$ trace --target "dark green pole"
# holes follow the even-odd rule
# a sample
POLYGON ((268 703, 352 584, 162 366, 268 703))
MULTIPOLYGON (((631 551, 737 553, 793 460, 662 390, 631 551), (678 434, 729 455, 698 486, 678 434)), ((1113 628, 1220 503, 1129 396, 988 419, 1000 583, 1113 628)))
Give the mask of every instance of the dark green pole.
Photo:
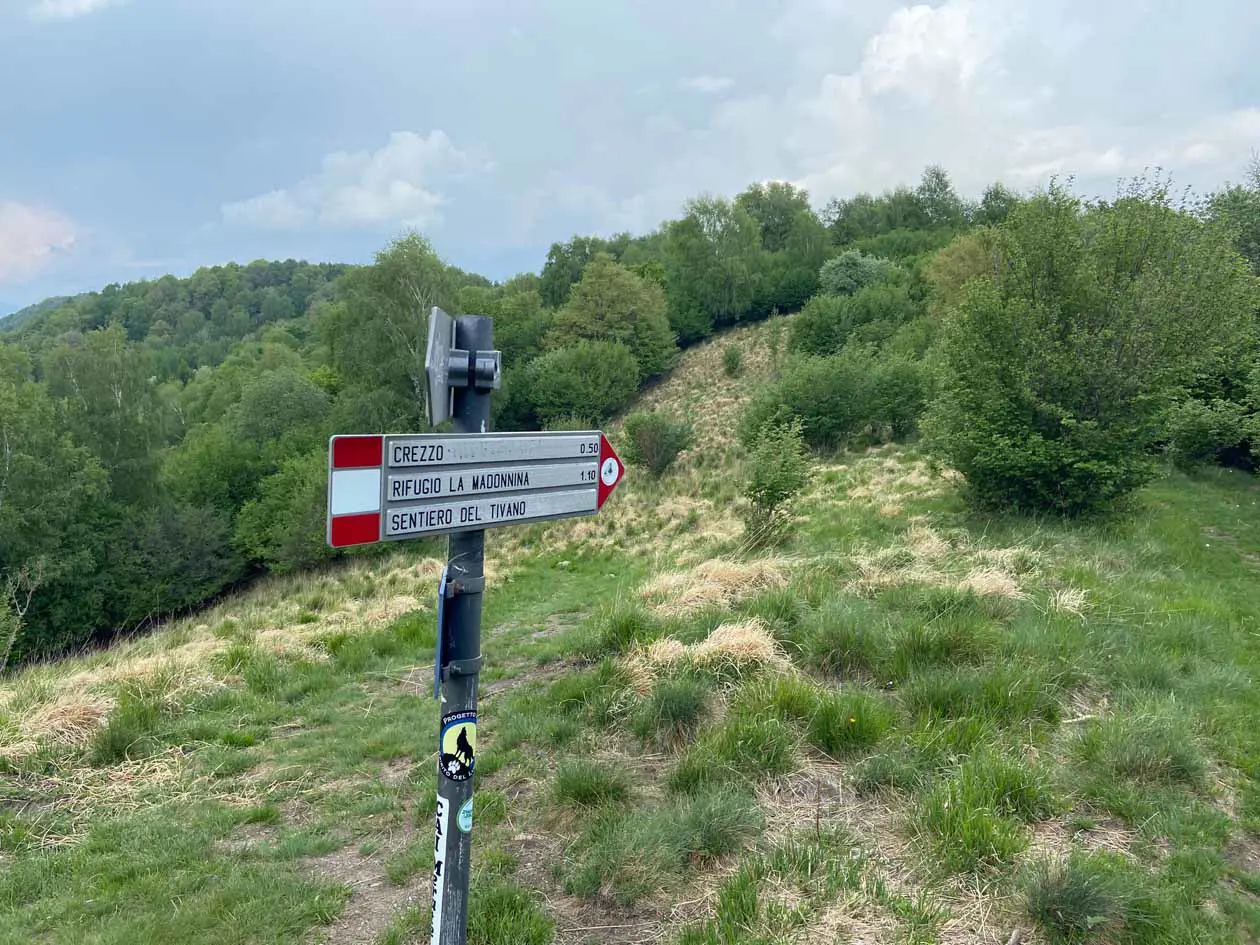
MULTIPOLYGON (((484 529, 452 534, 449 543, 443 620, 439 628, 440 711, 435 856, 431 945, 465 945, 467 928, 478 678, 481 663, 480 629, 484 587, 484 529)), ((457 434, 489 433, 491 391, 476 356, 493 350, 492 318, 484 316, 462 316, 455 320, 455 348, 468 352, 467 382, 454 390, 453 420, 457 434)))

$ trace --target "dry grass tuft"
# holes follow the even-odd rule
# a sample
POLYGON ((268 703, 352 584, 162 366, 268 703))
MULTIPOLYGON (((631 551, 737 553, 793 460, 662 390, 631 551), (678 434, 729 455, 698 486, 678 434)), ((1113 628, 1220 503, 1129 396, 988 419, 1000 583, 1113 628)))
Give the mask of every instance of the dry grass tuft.
POLYGON ((906 543, 918 559, 929 561, 936 561, 948 555, 952 551, 952 546, 929 526, 919 523, 914 523, 905 534, 906 543))
POLYGON ((381 606, 371 609, 365 613, 365 619, 370 623, 377 624, 390 622, 406 614, 421 608, 421 604, 415 597, 407 595, 399 595, 391 598, 381 606))
POLYGON ((695 665, 706 667, 728 664, 740 666, 753 665, 770 666, 781 669, 787 669, 790 663, 764 623, 760 619, 754 618, 749 620, 719 625, 703 640, 689 648, 688 656, 695 665))
POLYGON ((86 744, 98 730, 104 726, 115 703, 111 697, 89 692, 63 694, 51 703, 39 705, 17 722, 17 740, 0 748, 0 754, 15 756, 27 754, 41 744, 54 743, 70 746, 81 746, 86 744))
POLYGON ((715 558, 703 562, 689 570, 662 573, 653 578, 640 589, 640 595, 660 615, 673 617, 686 616, 710 606, 730 607, 765 591, 784 587, 787 583, 788 562, 781 559, 760 559, 744 562, 715 558))
POLYGON ((794 945, 814 945, 818 943, 844 942, 850 945, 891 945, 905 940, 898 923, 893 917, 859 894, 851 892, 843 895, 841 900, 826 907, 804 927, 796 931, 789 940, 794 945))
MULTIPOLYGON (((695 443, 679 458, 684 461, 701 453, 720 455, 731 446, 731 431, 737 427, 743 408, 760 382, 770 376, 773 366, 767 342, 769 322, 737 328, 705 341, 689 350, 666 380, 644 393, 640 401, 641 410, 663 409, 676 415, 695 419, 695 443), (730 344, 742 350, 742 367, 739 377, 733 378, 726 376, 722 363, 723 350, 730 344)), ((789 316, 777 319, 779 328, 786 328, 789 316)))
MULTIPOLYGON (((16 775, 14 785, 49 799, 49 808, 55 808, 58 817, 46 820, 37 814, 26 819, 24 826, 32 832, 38 847, 49 848, 73 845, 83 839, 90 824, 102 818, 130 813, 147 803, 146 795, 155 790, 169 792, 176 788, 186 768, 187 757, 180 748, 171 748, 164 752, 141 760, 123 762, 103 768, 84 766, 62 766, 50 773, 16 775)), ((221 795, 220 801, 240 803, 239 799, 221 795)), ((198 796, 209 796, 203 790, 198 796)))
POLYGON ((1083 588, 1069 587, 1054 591, 1050 597, 1048 604, 1051 612, 1082 617, 1089 611, 1089 602, 1087 594, 1083 588))
POLYGON ((1106 851, 1132 857, 1131 848, 1137 837, 1137 833, 1121 821, 1110 818, 1074 825, 1062 817, 1033 824, 1029 847, 1024 854, 1024 858, 1033 861, 1040 859, 1064 859, 1075 848, 1092 852, 1106 851))
POLYGON ((686 667, 709 671, 731 670, 742 673, 755 669, 791 672, 791 663, 760 618, 747 620, 720 624, 704 639, 693 645, 687 645, 673 638, 660 639, 633 651, 626 659, 624 665, 633 688, 642 695, 649 693, 662 673, 686 667))
POLYGON ((1021 589, 1013 576, 999 569, 990 567, 982 567, 971 571, 957 586, 962 589, 972 591, 979 596, 1001 597, 1018 600, 1028 597, 1021 589))

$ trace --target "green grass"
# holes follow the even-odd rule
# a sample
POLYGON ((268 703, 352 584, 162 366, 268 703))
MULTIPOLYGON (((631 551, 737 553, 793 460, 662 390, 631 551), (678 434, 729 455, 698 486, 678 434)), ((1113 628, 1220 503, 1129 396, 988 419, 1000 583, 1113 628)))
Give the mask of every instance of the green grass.
POLYGON ((829 756, 838 757, 873 746, 888 734, 896 722, 895 712, 884 697, 861 692, 829 693, 820 696, 817 708, 807 727, 807 738, 810 743, 829 756))
POLYGON ((1142 932, 1151 932, 1156 915, 1144 909, 1143 899, 1150 895, 1142 888, 1150 883, 1122 857, 1104 853, 1085 854, 1077 851, 1065 860, 1039 862, 1032 866, 1024 880, 1024 898, 1026 914, 1041 930, 1049 942, 1061 945, 1072 943, 1117 941, 1139 938, 1142 932))
POLYGON ((585 759, 566 759, 560 763, 555 775, 554 794, 559 803, 583 807, 594 807, 611 804, 623 804, 631 798, 630 781, 625 772, 613 768, 608 765, 585 759))
POLYGON ((510 941, 516 945, 548 945, 552 941, 554 922, 548 917, 535 895, 518 885, 500 882, 478 883, 470 891, 467 945, 501 945, 510 941))
POLYGON ((990 752, 981 752, 969 758, 952 777, 929 788, 920 800, 917 809, 916 827, 928 846, 928 857, 933 868, 943 873, 976 873, 1010 864, 1027 845, 1027 834, 1023 825, 1050 816, 1058 805, 1046 777, 1030 765, 990 752))
POLYGON ((1002 725, 1018 725, 1030 722, 1055 723, 1062 714, 1058 684, 1048 673, 1035 668, 1003 666, 977 669, 944 669, 916 676, 902 691, 903 701, 911 712, 922 717, 937 719, 959 719, 972 717, 1002 725))
POLYGON ((701 866, 718 856, 737 851, 760 831, 764 820, 753 796, 745 791, 728 787, 708 788, 637 811, 620 809, 600 811, 576 842, 567 856, 566 891, 589 899, 609 896, 615 905, 628 906, 655 889, 683 879, 686 869, 701 866))
MULTIPOLYGON (((636 589, 655 568, 686 569, 686 561, 743 553, 720 538, 694 556, 623 554, 614 543, 665 534, 644 510, 603 546, 546 542, 543 528, 521 538, 519 561, 486 598, 474 837, 474 942, 549 942, 577 922, 557 908, 557 884, 615 926, 717 888, 694 922, 653 926, 649 936, 709 945, 809 941, 831 905, 850 903, 900 942, 938 942, 948 908, 977 901, 1053 943, 1221 943, 1260 940, 1260 876, 1244 859, 1260 828, 1260 620, 1260 483, 1233 473, 1180 474, 1145 489, 1130 512, 1100 521, 1033 520, 973 513, 947 484, 931 495, 906 487, 894 513, 849 496, 860 467, 904 452, 830 459, 818 499, 785 547, 791 583, 734 604, 667 620, 640 604, 636 589), (695 644, 720 621, 758 616, 795 666, 791 672, 668 672, 640 691, 624 657, 665 634, 695 644), (827 791, 853 788, 890 815, 895 831, 915 840, 907 870, 886 861, 879 834, 860 852, 834 828, 827 791), (1026 597, 983 596, 956 587, 990 549, 1018 578, 1026 597), (856 555, 907 566, 914 583, 875 589, 857 587, 856 555), (1030 857, 1031 830, 1049 818, 1075 836, 1063 862, 1030 857), (950 544, 944 558, 919 558, 905 536, 918 515, 950 544), (800 805, 789 832, 777 818, 770 837, 753 789, 800 805), (1089 852, 1105 831, 1124 853, 1089 852)), ((379 567, 355 560, 288 583, 283 614, 258 606, 217 610, 153 646, 158 653, 204 637, 225 649, 189 672, 93 683, 89 693, 114 704, 82 741, 38 748, 0 763, 0 942, 307 944, 340 915, 352 890, 310 865, 335 850, 371 856, 379 881, 419 889, 432 868, 433 744, 439 709, 425 690, 433 649, 432 589, 418 585, 403 553, 379 567), (424 601, 420 610, 382 626, 327 622, 350 593, 380 588, 424 601), (268 632, 297 623, 311 645, 275 651, 268 632)), ((24 717, 53 697, 59 676, 108 666, 107 653, 33 669, 6 681, 0 737, 16 740, 24 717)), ((381 918, 379 942, 425 941, 425 902, 381 918)), ((685 460, 676 477, 652 486, 654 500, 719 495, 724 484, 695 484, 685 460)), ((709 456, 707 469, 727 475, 733 468, 709 456)))
POLYGON ((669 773, 667 783, 674 791, 691 792, 707 786, 726 782, 755 781, 761 778, 789 773, 795 766, 800 738, 792 728, 776 719, 734 715, 720 725, 702 733, 679 759, 669 773))
POLYGON ((1148 714, 1136 706, 1132 711, 1090 724, 1082 732, 1075 746, 1075 753, 1085 768, 1098 775, 1159 784, 1180 784, 1194 786, 1201 784, 1206 770, 1206 763, 1185 718, 1172 714, 1148 714))
POLYGON ((645 740, 657 736, 662 737, 667 744, 677 744, 686 740, 692 735, 706 715, 710 693, 709 687, 699 680, 684 677, 673 679, 662 679, 655 684, 649 697, 636 712, 632 721, 632 728, 636 735, 645 740))

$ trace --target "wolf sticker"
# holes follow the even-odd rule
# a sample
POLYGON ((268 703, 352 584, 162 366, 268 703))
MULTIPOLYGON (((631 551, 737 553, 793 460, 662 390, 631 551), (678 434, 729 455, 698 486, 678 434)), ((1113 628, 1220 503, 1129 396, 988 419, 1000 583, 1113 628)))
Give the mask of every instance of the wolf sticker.
POLYGON ((475 763, 476 725, 476 713, 471 711, 463 711, 442 717, 439 758, 439 769, 442 775, 453 781, 465 781, 472 776, 475 763))

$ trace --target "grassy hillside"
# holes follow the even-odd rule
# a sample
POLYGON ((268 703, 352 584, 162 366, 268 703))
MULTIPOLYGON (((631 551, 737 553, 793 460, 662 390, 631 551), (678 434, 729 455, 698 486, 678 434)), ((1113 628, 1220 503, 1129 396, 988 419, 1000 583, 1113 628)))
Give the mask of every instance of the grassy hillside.
MULTIPOLYGON (((771 371, 771 322, 701 344, 644 401, 694 418, 698 443, 659 484, 634 471, 598 518, 490 533, 470 943, 1119 942, 1235 942, 1260 937, 1260 697, 1252 683, 1260 661, 1260 483, 1226 471, 1170 478, 1140 492, 1130 517, 1092 524, 979 517, 960 501, 957 477, 902 446, 832 457, 818 464, 792 539, 767 554, 742 547, 737 484, 744 453, 732 433, 748 391, 771 371), (725 377, 721 350, 732 341, 744 349, 742 376, 725 377)), ((111 649, 21 671, 0 689, 0 943, 397 943, 426 941, 434 801, 433 600, 442 547, 418 542, 392 554, 266 582, 195 617, 111 649)))

